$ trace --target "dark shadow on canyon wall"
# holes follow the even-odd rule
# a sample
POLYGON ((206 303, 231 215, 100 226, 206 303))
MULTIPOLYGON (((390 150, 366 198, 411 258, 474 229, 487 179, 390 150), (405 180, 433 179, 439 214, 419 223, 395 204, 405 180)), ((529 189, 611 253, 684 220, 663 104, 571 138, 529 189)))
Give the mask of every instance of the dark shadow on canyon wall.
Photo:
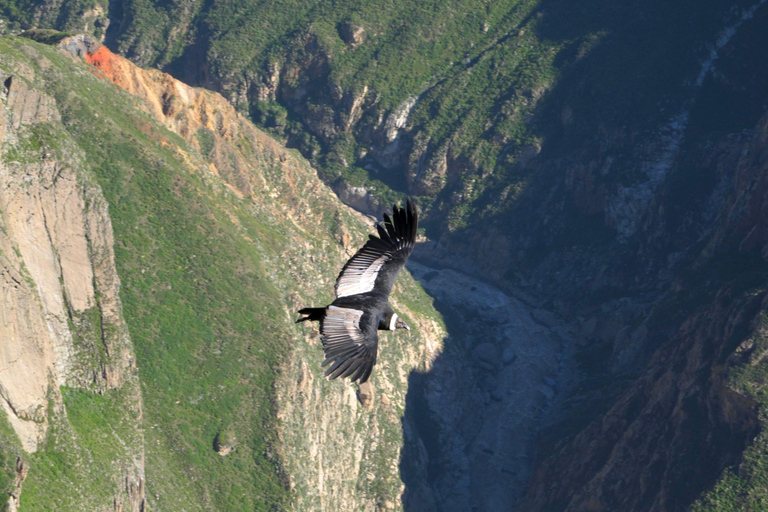
MULTIPOLYGON (((749 226, 728 227, 725 209, 736 186, 739 158, 764 113, 768 71, 756 49, 765 47, 766 6, 740 22, 742 11, 724 2, 674 4, 592 0, 581 4, 554 1, 541 3, 540 37, 565 43, 557 58, 563 74, 539 104, 531 122, 544 140, 541 153, 530 163, 508 169, 524 186, 517 201, 494 209, 507 182, 488 189, 478 201, 478 210, 487 212, 481 220, 416 250, 414 257, 437 271, 409 268, 433 296, 449 330, 444 350, 428 373, 412 373, 403 420, 405 443, 400 463, 405 511, 574 510, 596 497, 605 510, 684 510, 733 465, 760 429, 754 402, 727 387, 726 369, 740 361, 739 346, 755 333, 766 306, 762 285, 768 278, 768 266, 757 249, 746 249, 726 233, 749 231, 749 226), (451 267, 523 299, 524 312, 513 315, 501 309, 471 328, 472 311, 464 311, 428 283, 451 267), (520 361, 497 340, 518 335, 519 319, 527 315, 549 341, 557 362, 544 364, 526 386, 500 378, 520 361), (499 437, 492 443, 484 422, 515 393, 545 398, 525 409, 531 418, 525 443, 498 449, 499 437), (717 73, 699 73, 724 27, 740 24, 734 41, 718 49, 717 73)), ((453 190, 448 186, 439 200, 448 203, 453 190)), ((437 224, 427 225, 428 235, 438 234, 437 224)), ((510 429, 498 428, 499 436, 510 436, 510 429)))
POLYGON ((443 317, 449 335, 444 341, 444 349, 427 372, 415 372, 410 375, 403 423, 405 446, 401 461, 401 474, 406 485, 404 501, 407 510, 427 511, 500 510, 517 501, 530 475, 535 454, 536 433, 557 404, 557 394, 567 389, 573 380, 568 333, 557 318, 546 310, 524 303, 481 281, 447 268, 429 267, 410 260, 407 268, 435 299, 434 304, 443 317))

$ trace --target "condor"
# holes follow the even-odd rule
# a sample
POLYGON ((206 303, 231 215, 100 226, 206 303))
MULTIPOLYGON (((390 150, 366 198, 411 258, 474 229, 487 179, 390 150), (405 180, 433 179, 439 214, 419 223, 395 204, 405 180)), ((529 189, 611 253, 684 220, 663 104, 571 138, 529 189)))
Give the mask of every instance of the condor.
POLYGON ((335 290, 336 298, 329 306, 318 308, 304 308, 298 311, 303 316, 295 322, 320 321, 321 338, 325 356, 322 366, 329 366, 324 374, 332 379, 350 377, 352 381, 367 382, 377 358, 378 339, 377 330, 411 329, 394 311, 389 303, 389 296, 395 280, 414 247, 417 233, 418 215, 413 203, 408 198, 405 210, 394 205, 392 217, 384 213, 384 223, 376 226, 379 236, 371 235, 363 247, 345 264, 336 281, 335 290))

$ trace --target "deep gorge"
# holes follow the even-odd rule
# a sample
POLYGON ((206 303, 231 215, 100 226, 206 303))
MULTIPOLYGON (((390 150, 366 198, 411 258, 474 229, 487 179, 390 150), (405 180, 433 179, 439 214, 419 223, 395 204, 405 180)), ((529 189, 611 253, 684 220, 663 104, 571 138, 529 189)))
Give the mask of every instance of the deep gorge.
MULTIPOLYGON (((2 4, 4 15, 22 28, 44 27, 94 33, 109 20, 107 48, 223 94, 219 97, 100 52, 97 73, 51 46, 8 41, 2 57, 6 121, 3 168, 26 177, 68 161, 75 180, 103 189, 116 230, 115 253, 142 392, 142 419, 131 435, 131 450, 116 453, 64 434, 79 459, 135 460, 144 495, 102 482, 58 507, 81 507, 95 496, 159 510, 283 509, 318 510, 715 510, 722 506, 758 508, 763 490, 765 307, 768 235, 765 203, 768 70, 762 60, 768 13, 762 2, 663 5, 592 2, 578 6, 545 1, 473 5, 436 4, 429 23, 400 3, 380 12, 358 1, 352 15, 313 3, 293 12, 229 7, 246 23, 230 28, 222 5, 122 3, 119 23, 107 5, 80 12, 73 3, 2 4), (319 378, 316 332, 291 325, 297 303, 325 299, 339 266, 370 230, 371 218, 343 207, 330 189, 364 214, 376 214, 408 192, 424 212, 425 236, 397 290, 395 306, 419 328, 412 338, 389 337, 371 399, 360 398, 353 387, 319 378), (199 325, 187 350, 183 325, 206 310, 222 319, 199 325), (121 111, 93 100, 96 89, 104 97, 117 91, 121 111), (211 451, 218 438, 240 447, 226 457, 211 451), (191 212, 214 223, 206 230, 172 211, 191 212), (398 40, 386 27, 405 18, 398 40), (173 376, 193 372, 189 389, 173 376), (22 83, 27 103, 11 98, 22 83), (156 176, 138 169, 169 169, 156 176), (180 233, 196 233, 189 246, 180 233)), ((86 426, 103 390, 120 388, 104 354, 80 364, 85 377, 58 364, 64 391, 54 397, 56 415, 34 424, 41 452, 2 436, 8 475, 19 475, 15 454, 30 467, 20 503, 43 503, 35 492, 51 475, 39 469, 56 462, 46 425, 86 426)), ((101 347, 94 319, 69 302, 76 347, 101 347)), ((6 260, 10 286, 23 285, 25 257, 6 260)), ((11 232, 6 253, 25 252, 11 232)), ((7 205, 3 211, 4 234, 13 226, 7 205)), ((10 406, 13 423, 28 422, 10 406)), ((66 278, 67 264, 50 267, 66 278)))

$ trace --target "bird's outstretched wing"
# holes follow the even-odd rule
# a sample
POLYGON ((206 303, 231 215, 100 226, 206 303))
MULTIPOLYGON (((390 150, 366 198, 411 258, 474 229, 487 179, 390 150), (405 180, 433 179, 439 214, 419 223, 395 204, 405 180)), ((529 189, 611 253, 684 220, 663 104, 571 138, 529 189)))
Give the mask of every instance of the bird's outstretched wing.
POLYGON ((394 205, 392 218, 384 213, 384 222, 376 226, 379 236, 371 235, 366 243, 344 266, 337 279, 335 289, 337 298, 369 292, 375 289, 385 295, 389 295, 397 275, 414 248, 418 225, 418 214, 412 202, 408 198, 405 210, 394 205))
POLYGON ((359 379, 360 384, 367 381, 377 358, 377 352, 378 340, 376 327, 367 314, 360 310, 329 305, 326 310, 326 314, 321 324, 321 338, 326 358, 322 364, 324 367, 330 365, 324 374, 332 379, 339 377, 350 377, 353 382, 359 379))

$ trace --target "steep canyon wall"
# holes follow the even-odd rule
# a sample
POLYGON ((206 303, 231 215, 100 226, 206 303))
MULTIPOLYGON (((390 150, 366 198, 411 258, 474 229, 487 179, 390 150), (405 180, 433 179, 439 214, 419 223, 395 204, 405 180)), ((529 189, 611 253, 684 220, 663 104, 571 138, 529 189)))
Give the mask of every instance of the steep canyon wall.
MULTIPOLYGON (((66 133, 55 100, 43 91, 35 69, 53 64, 30 47, 26 49, 26 57, 34 66, 6 54, 0 60, 3 85, 0 124, 2 152, 0 167, 0 223, 0 253, 2 257, 2 304, 0 376, 0 403, 25 453, 32 454, 53 441, 80 455, 85 455, 69 422, 62 388, 75 389, 94 394, 123 394, 123 420, 128 422, 128 436, 120 438, 125 448, 113 459, 115 484, 111 489, 115 506, 134 511, 143 510, 144 463, 142 434, 140 430, 141 398, 133 351, 119 298, 120 282, 115 266, 112 226, 106 201, 90 175, 84 154, 66 133)), ((27 478, 29 466, 25 455, 19 454, 17 472, 27 478)), ((11 498, 12 510, 19 505, 19 492, 11 498)), ((75 502, 88 497, 75 495, 75 502)), ((37 477, 37 467, 33 468, 32 477, 37 477)))

